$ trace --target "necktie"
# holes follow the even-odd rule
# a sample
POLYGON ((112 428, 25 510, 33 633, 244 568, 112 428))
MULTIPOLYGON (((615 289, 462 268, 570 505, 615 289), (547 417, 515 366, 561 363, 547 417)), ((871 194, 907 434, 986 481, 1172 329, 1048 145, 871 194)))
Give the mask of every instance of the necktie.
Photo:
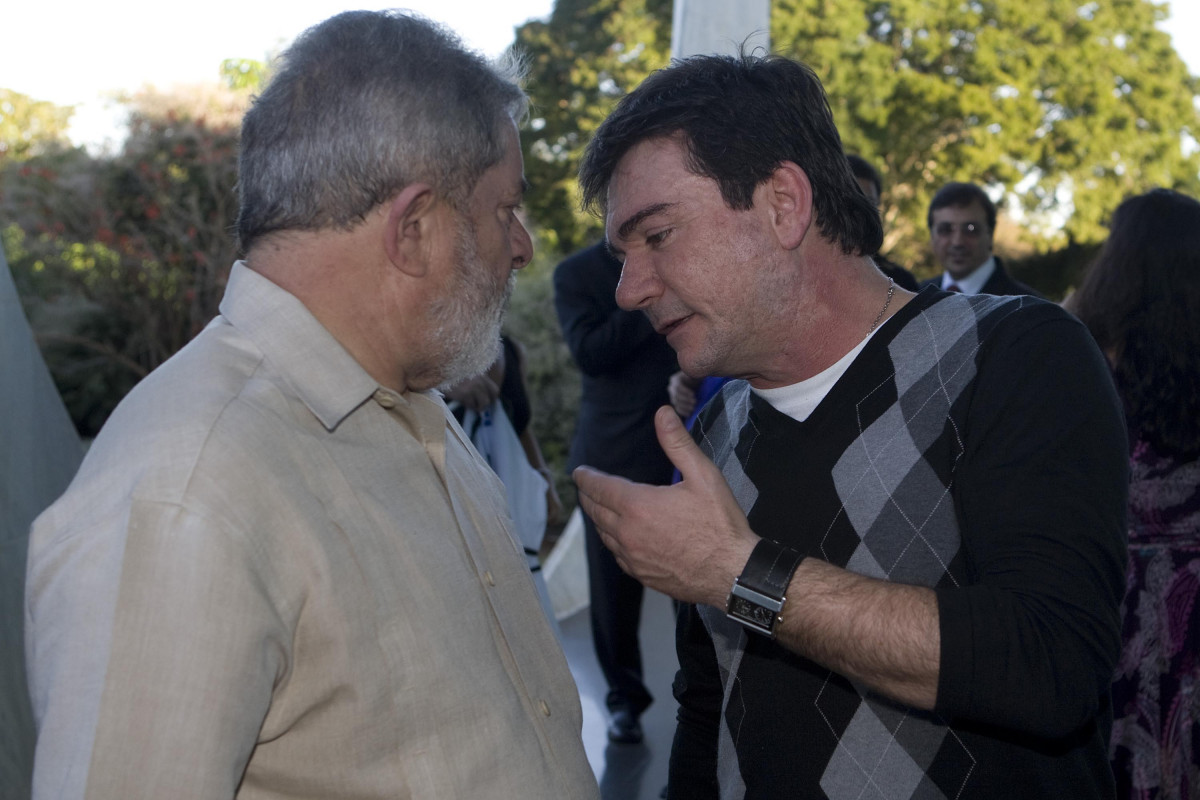
POLYGON ((955 283, 950 283, 945 289, 945 291, 956 293, 961 293, 962 289, 955 283))

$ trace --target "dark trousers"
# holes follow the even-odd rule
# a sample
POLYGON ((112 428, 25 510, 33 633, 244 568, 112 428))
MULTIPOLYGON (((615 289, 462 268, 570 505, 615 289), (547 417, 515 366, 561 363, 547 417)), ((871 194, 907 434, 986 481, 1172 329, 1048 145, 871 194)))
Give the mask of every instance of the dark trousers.
POLYGON ((584 513, 589 581, 590 611, 593 640, 598 660, 609 687, 606 703, 609 710, 627 709, 640 715, 653 699, 644 684, 638 634, 643 593, 642 585, 622 571, 611 552, 604 546, 591 519, 584 513))

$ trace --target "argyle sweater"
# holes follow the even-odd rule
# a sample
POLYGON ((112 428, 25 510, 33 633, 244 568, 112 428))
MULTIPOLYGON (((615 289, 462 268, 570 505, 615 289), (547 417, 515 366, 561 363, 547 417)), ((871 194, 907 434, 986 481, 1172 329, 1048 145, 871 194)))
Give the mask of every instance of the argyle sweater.
POLYGON ((1104 360, 1081 325, 1058 307, 1032 298, 951 295, 932 288, 920 293, 879 330, 806 421, 799 422, 777 411, 741 381, 732 382, 710 403, 693 432, 703 449, 719 465, 755 532, 850 571, 884 580, 931 587, 936 594, 942 643, 936 711, 923 712, 887 699, 728 620, 721 608, 685 606, 676 636, 681 667, 673 689, 681 707, 670 772, 670 798, 832 798, 1105 798, 1114 792, 1105 749, 1111 715, 1108 689, 1119 644, 1118 609, 1123 586, 1127 452, 1120 409, 1104 360))

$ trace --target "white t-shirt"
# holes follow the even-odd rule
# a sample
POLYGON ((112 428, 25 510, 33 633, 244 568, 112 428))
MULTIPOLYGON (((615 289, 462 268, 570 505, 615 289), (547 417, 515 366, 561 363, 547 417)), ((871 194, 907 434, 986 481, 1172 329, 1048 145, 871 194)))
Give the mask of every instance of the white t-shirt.
POLYGON ((765 400, 775 409, 799 421, 804 421, 825 397, 833 386, 849 367, 878 329, 877 327, 849 352, 832 365, 821 372, 805 380, 786 386, 770 389, 758 389, 751 387, 753 391, 765 400))

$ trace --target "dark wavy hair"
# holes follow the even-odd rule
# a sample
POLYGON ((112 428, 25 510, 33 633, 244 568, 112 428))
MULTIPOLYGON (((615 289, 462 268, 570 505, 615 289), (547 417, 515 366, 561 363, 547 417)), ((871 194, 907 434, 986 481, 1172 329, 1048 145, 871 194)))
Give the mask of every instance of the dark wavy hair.
POLYGON ((1123 400, 1131 432, 1151 444, 1161 455, 1188 458, 1200 456, 1200 201, 1173 191, 1158 189, 1123 201, 1111 220, 1111 234, 1071 302, 1074 311, 1112 361, 1116 383, 1123 400))
POLYGON ((863 194, 849 169, 823 88, 810 67, 780 56, 743 55, 712 55, 688 57, 650 75, 639 87, 622 99, 588 144, 579 170, 585 208, 603 210, 609 182, 621 158, 639 142, 682 134, 688 150, 688 166, 695 174, 714 179, 726 204, 737 211, 751 208, 755 189, 785 161, 792 161, 806 173, 812 187, 818 231, 846 253, 875 254, 884 239, 878 210, 863 194))

